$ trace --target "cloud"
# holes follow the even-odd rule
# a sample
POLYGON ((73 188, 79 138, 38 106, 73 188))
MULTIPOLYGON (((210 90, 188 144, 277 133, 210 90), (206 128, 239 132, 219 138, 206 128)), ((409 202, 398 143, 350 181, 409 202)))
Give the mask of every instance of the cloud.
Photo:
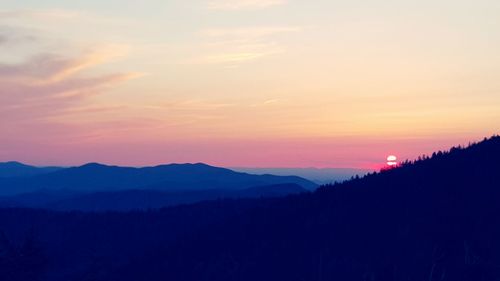
POLYGON ((36 40, 36 36, 32 34, 21 28, 15 28, 11 26, 5 25, 0 24, 0 47, 10 45, 8 46, 13 46, 18 44, 19 43, 32 42, 36 40))
POLYGON ((5 19, 9 19, 30 18, 43 20, 52 19, 73 19, 77 18, 80 14, 79 12, 59 9, 41 10, 34 10, 23 9, 19 10, 0 10, 0 17, 5 20, 5 19))
POLYGON ((281 51, 277 49, 273 50, 269 49, 270 50, 256 50, 245 52, 231 52, 215 54, 208 55, 201 58, 197 61, 193 61, 196 63, 215 64, 234 64, 248 62, 256 60, 272 55, 280 53, 281 51))
POLYGON ((210 37, 220 37, 242 39, 248 40, 255 39, 259 39, 279 34, 294 32, 298 32, 303 30, 303 28, 296 26, 268 26, 266 27, 257 27, 235 28, 215 28, 203 30, 201 33, 203 36, 210 37))
POLYGON ((56 22, 71 21, 101 23, 115 23, 130 24, 135 21, 129 19, 115 18, 104 16, 87 11, 62 9, 19 9, 17 10, 0 10, 0 19, 3 21, 27 21, 46 22, 51 21, 56 22))
POLYGON ((270 26, 266 27, 232 28, 213 28, 200 31, 200 34, 206 41, 203 46, 205 55, 192 59, 187 63, 202 64, 228 64, 232 66, 242 63, 250 62, 274 55, 282 53, 286 50, 281 44, 277 43, 279 38, 276 38, 277 35, 302 31, 302 27, 289 26, 270 26))
POLYGON ((137 106, 139 108, 149 110, 155 110, 159 112, 168 112, 169 119, 176 119, 175 122, 187 122, 192 123, 200 119, 219 119, 224 118, 222 111, 235 108, 239 104, 213 101, 204 99, 185 99, 183 100, 172 100, 168 102, 158 102, 154 104, 137 106))
POLYGON ((101 49, 92 53, 85 53, 71 58, 50 54, 39 55, 19 64, 0 64, 0 82, 2 86, 0 90, 0 115, 3 124, 10 123, 15 124, 22 121, 37 122, 50 118, 64 115, 65 112, 85 105, 87 99, 100 94, 103 89, 140 76, 143 74, 133 72, 104 74, 91 76, 83 76, 83 71, 97 66, 112 59, 114 55, 105 56, 106 52, 101 49))
POLYGON ((284 52, 284 49, 274 44, 233 44, 224 46, 223 48, 209 48, 206 52, 208 53, 191 59, 186 62, 188 64, 219 64, 231 66, 233 67, 243 63, 247 63, 284 52))
POLYGON ((278 103, 282 100, 278 99, 271 99, 267 100, 262 104, 267 105, 273 105, 278 103))
POLYGON ((112 70, 110 63, 120 61, 129 56, 129 45, 103 44, 80 37, 76 40, 60 38, 48 29, 63 25, 69 29, 72 23, 88 24, 90 20, 94 24, 107 23, 105 19, 94 17, 84 18, 84 13, 65 11, 0 11, 0 51, 0 99, 0 132, 5 132, 0 139, 0 146, 9 150, 9 142, 28 142, 37 147, 46 142, 62 144, 74 141, 78 142, 104 123, 120 120, 124 123, 138 119, 138 114, 127 115, 123 113, 125 103, 115 99, 111 100, 106 95, 122 83, 143 76, 143 73, 124 70, 112 70))
POLYGON ((243 10, 255 10, 268 8, 270 7, 283 5, 288 2, 285 0, 213 0, 208 3, 208 8, 212 10, 234 11, 243 10))
POLYGON ((60 81, 77 73, 85 69, 105 63, 115 58, 126 55, 126 47, 114 46, 112 47, 107 47, 75 57, 63 57, 59 55, 47 53, 37 55, 23 63, 17 64, 0 64, 0 75, 4 80, 8 78, 16 80, 22 79, 40 83, 40 84, 60 81))
MULTIPOLYGON (((62 9, 20 9, 16 10, 0 10, 0 23, 39 30, 50 31, 53 33, 61 33, 61 30, 74 30, 84 28, 92 25, 108 30, 116 28, 120 29, 125 28, 135 28, 144 23, 132 18, 116 17, 105 15, 91 11, 62 9)), ((80 35, 80 39, 83 37, 80 35)))
POLYGON ((274 106, 282 104, 285 100, 277 98, 273 98, 251 104, 248 106, 252 108, 256 108, 269 107, 274 106))

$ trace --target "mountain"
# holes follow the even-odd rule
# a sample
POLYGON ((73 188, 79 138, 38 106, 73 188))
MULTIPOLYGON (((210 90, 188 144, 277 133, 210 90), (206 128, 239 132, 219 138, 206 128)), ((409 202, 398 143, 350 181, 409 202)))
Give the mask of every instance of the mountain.
POLYGON ((456 147, 447 152, 437 152, 430 157, 423 157, 413 162, 405 162, 398 167, 356 178, 346 182, 324 186, 313 192, 279 198, 251 199, 227 199, 173 207, 154 211, 115 213, 58 212, 28 209, 0 209, 0 249, 6 249, 0 261, 0 273, 9 272, 9 280, 96 281, 160 280, 199 281, 217 280, 222 281, 279 280, 300 281, 342 280, 401 281, 405 280, 456 281, 500 280, 500 148, 500 137, 494 137, 465 148, 456 147))
POLYGON ((430 157, 422 157, 417 161, 404 163, 399 167, 340 184, 324 186, 313 194, 307 194, 269 201, 267 205, 258 207, 237 217, 204 229, 203 235, 191 234, 133 261, 110 276, 107 280, 134 280, 140 277, 151 280, 366 280, 400 281, 405 280, 500 280, 500 141, 500 137, 495 137, 466 148, 456 147, 445 153, 437 152, 430 157))
POLYGON ((299 177, 293 176, 254 175, 236 172, 228 169, 215 167, 204 164, 174 164, 152 167, 138 168, 110 166, 94 163, 83 165, 84 166, 63 169, 53 172, 29 177, 0 179, 0 195, 13 195, 32 192, 39 190, 65 190, 81 192, 118 191, 135 189, 144 190, 178 191, 199 190, 241 190, 253 187, 280 184, 297 184, 306 189, 311 190, 318 186, 314 183, 299 177))
POLYGON ((44 174, 56 171, 62 169, 58 167, 36 167, 13 161, 7 162, 0 163, 0 178, 22 177, 26 177, 44 174))
POLYGON ((347 180, 354 176, 358 175, 361 176, 374 171, 370 170, 364 169, 340 168, 242 168, 236 167, 238 168, 230 168, 235 171, 261 175, 264 174, 269 174, 283 176, 293 175, 302 177, 318 184, 328 184, 342 181, 347 180))

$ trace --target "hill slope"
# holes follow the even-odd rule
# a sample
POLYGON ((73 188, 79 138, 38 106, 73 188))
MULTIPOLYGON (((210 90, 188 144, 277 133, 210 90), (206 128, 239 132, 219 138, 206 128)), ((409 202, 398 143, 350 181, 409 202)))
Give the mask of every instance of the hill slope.
POLYGON ((149 280, 254 280, 500 280, 500 160, 500 138, 496 137, 465 149, 455 148, 448 153, 436 153, 432 158, 405 164, 399 168, 333 186, 325 186, 313 195, 303 195, 277 201, 207 230, 203 235, 192 235, 131 264, 109 280, 133 280, 141 275, 149 280))
MULTIPOLYGON (((455 148, 448 153, 436 153, 432 158, 405 164, 401 167, 332 186, 324 186, 316 192, 277 199, 239 200, 221 200, 148 212, 94 214, 53 212, 30 210, 0 210, 0 227, 13 244, 22 244, 24 234, 35 227, 41 250, 29 252, 42 253, 49 257, 39 271, 33 266, 19 269, 18 273, 41 276, 40 280, 108 280, 178 280, 216 280, 220 281, 281 280, 299 281, 346 280, 396 281, 419 280, 456 280, 461 281, 500 280, 500 174, 500 137, 494 137, 465 149, 455 148)), ((15 256, 21 265, 29 256, 31 261, 44 261, 42 254, 15 256)))

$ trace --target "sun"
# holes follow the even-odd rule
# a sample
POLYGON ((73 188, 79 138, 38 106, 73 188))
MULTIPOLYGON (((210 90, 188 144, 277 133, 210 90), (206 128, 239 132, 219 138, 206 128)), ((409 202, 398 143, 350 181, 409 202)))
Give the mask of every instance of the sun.
POLYGON ((392 166, 396 166, 398 164, 397 159, 397 157, 393 155, 389 155, 387 158, 387 165, 392 166))

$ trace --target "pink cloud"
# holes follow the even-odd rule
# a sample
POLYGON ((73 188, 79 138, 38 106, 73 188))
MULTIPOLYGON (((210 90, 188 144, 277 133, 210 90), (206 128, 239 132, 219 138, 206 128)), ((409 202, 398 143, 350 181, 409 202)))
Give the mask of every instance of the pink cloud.
POLYGON ((0 80, 3 86, 0 90, 1 107, 24 104, 31 100, 42 100, 51 99, 56 100, 66 96, 77 97, 83 98, 88 95, 98 94, 90 91, 118 82, 124 81, 138 76, 140 74, 134 73, 117 73, 97 76, 88 78, 82 75, 78 75, 81 71, 100 64, 109 59, 98 53, 90 53, 71 58, 67 58, 51 54, 45 54, 36 56, 20 64, 0 64, 0 80))
MULTIPOLYGON (((45 54, 36 56, 22 63, 14 64, 0 64, 0 82, 2 86, 0 90, 0 130, 10 133, 10 139, 39 138, 48 134, 56 132, 63 135, 71 133, 71 124, 64 125, 63 121, 66 115, 71 112, 75 113, 81 108, 89 108, 89 99, 102 93, 106 89, 119 83, 136 77, 141 74, 133 73, 115 73, 90 76, 84 75, 84 71, 107 61, 115 55, 106 56, 104 52, 92 52, 73 57, 64 57, 52 54, 45 54)), ((4 144, 5 137, 0 140, 0 144, 4 144)))

